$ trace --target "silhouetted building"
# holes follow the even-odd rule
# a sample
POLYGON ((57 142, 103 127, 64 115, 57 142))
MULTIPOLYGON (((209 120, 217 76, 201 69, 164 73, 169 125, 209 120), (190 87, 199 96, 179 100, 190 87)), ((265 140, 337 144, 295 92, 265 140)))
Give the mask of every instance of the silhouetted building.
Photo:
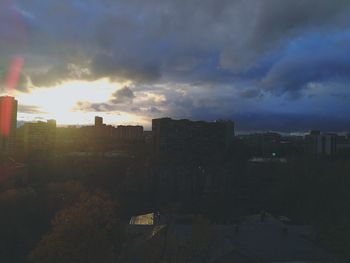
POLYGON ((103 124, 103 118, 98 116, 95 116, 95 127, 101 127, 103 124))
POLYGON ((282 155, 282 149, 281 145, 282 137, 280 134, 272 132, 269 132, 265 133, 259 133, 240 136, 247 144, 248 145, 253 156, 262 157, 277 157, 282 155))
POLYGON ((93 141, 94 140, 98 140, 95 142, 101 142, 101 140, 106 140, 110 139, 113 134, 113 130, 115 129, 113 126, 104 124, 103 122, 103 118, 101 117, 96 116, 95 119, 95 125, 89 129, 91 133, 90 136, 92 136, 93 141))
POLYGON ((321 132, 318 130, 311 130, 309 134, 311 136, 317 136, 321 135, 321 132))
POLYGON ((81 127, 79 130, 81 144, 86 146, 82 147, 88 147, 96 149, 100 151, 104 151, 108 149, 112 149, 115 143, 124 142, 139 142, 143 141, 143 126, 118 126, 117 128, 111 125, 107 125, 103 123, 103 118, 96 116, 95 119, 95 123, 93 126, 89 126, 81 127))
POLYGON ((141 126, 132 126, 130 125, 126 126, 121 125, 117 126, 116 134, 116 138, 120 140, 127 141, 143 141, 143 127, 141 126))
POLYGON ((142 141, 143 139, 143 127, 141 126, 134 126, 128 125, 126 126, 120 125, 116 128, 111 125, 107 125, 103 123, 103 118, 101 117, 96 116, 95 119, 94 133, 95 139, 101 140, 101 139, 105 140, 109 140, 114 139, 124 141, 142 141))
POLYGON ((34 123, 25 123, 23 128, 24 130, 24 139, 23 137, 24 144, 24 148, 25 152, 29 155, 33 155, 43 157, 45 157, 53 153, 55 145, 56 131, 56 120, 49 120, 46 122, 41 122, 41 121, 34 123))
POLYGON ((337 136, 337 154, 342 155, 350 156, 350 140, 346 137, 348 136, 337 136))
POLYGON ((309 152, 316 155, 325 155, 332 156, 336 154, 337 150, 337 136, 336 134, 328 133, 323 134, 322 135, 320 131, 311 131, 310 134, 305 136, 306 145, 308 152, 309 152))
POLYGON ((17 108, 18 104, 17 100, 13 97, 7 96, 2 96, 0 99, 0 153, 4 154, 9 155, 13 154, 15 150, 16 133, 17 119, 17 108))
POLYGON ((152 131, 144 131, 143 134, 143 139, 146 144, 152 144, 153 140, 153 138, 152 131))
POLYGON ((184 156, 185 155, 196 155, 200 158, 200 155, 212 154, 218 150, 225 150, 231 141, 234 135, 234 122, 230 121, 218 121, 214 122, 192 121, 186 119, 180 120, 174 120, 170 118, 152 119, 152 127, 154 150, 154 155, 159 156, 165 154, 176 154, 184 156))

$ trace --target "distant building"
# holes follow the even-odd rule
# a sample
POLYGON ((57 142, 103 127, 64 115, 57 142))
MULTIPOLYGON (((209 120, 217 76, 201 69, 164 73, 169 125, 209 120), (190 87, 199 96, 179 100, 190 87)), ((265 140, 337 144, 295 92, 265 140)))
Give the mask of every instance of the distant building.
POLYGON ((27 154, 32 155, 32 154, 37 155, 44 156, 53 153, 55 145, 56 133, 56 120, 49 120, 45 122, 40 121, 35 123, 25 123, 23 127, 24 137, 23 139, 24 143, 24 149, 27 154))
POLYGON ((118 125, 116 131, 116 138, 120 140, 127 141, 143 141, 143 127, 141 126, 135 126, 127 125, 129 126, 118 125))
POLYGON ((281 142, 284 142, 281 135, 277 133, 271 132, 268 132, 264 133, 257 133, 241 136, 238 137, 241 139, 248 145, 251 152, 253 156, 259 157, 263 157, 267 158, 272 157, 278 157, 283 156, 284 152, 285 152, 282 146, 283 146, 281 142))
POLYGON ((346 136, 337 136, 337 154, 342 155, 350 156, 350 139, 346 136))
POLYGON ((103 124, 103 118, 98 116, 95 116, 95 127, 101 127, 103 124))
POLYGON ((105 139, 109 140, 114 139, 121 141, 143 141, 143 127, 141 126, 133 126, 129 125, 125 126, 124 125, 120 125, 116 128, 111 125, 107 125, 103 123, 103 118, 101 117, 96 116, 95 118, 95 122, 94 129, 95 139, 105 139))
POLYGON ((77 132, 78 136, 77 141, 80 146, 79 147, 83 149, 88 149, 86 148, 94 149, 100 151, 109 151, 113 149, 115 145, 121 142, 139 142, 143 141, 143 126, 121 126, 115 127, 111 125, 107 125, 103 123, 103 118, 96 116, 94 125, 90 126, 85 126, 78 128, 77 132))
POLYGON ((153 140, 153 138, 152 131, 144 131, 143 134, 143 139, 146 144, 152 144, 153 140))
POLYGON ((101 117, 96 116, 95 119, 95 125, 91 127, 88 127, 87 130, 90 131, 90 135, 91 139, 96 140, 98 140, 94 142, 101 143, 101 139, 103 141, 107 139, 110 139, 113 134, 113 130, 115 129, 113 126, 104 124, 103 122, 103 118, 101 117))
POLYGON ((7 96, 2 96, 0 99, 0 153, 4 154, 9 155, 13 154, 15 150, 16 133, 17 119, 17 110, 18 104, 17 100, 13 97, 7 96))
POLYGON ((323 155, 332 156, 336 154, 337 152, 337 135, 332 133, 325 133, 323 134, 319 131, 311 131, 310 134, 305 136, 305 140, 307 149, 310 153, 317 155, 323 155))
POLYGON ((191 121, 186 119, 180 120, 174 120, 170 118, 152 119, 152 128, 154 152, 157 157, 163 154, 177 154, 181 155, 186 154, 199 154, 212 153, 219 149, 221 150, 226 149, 230 142, 231 142, 234 135, 234 122, 230 121, 218 121, 214 122, 196 121, 191 121))

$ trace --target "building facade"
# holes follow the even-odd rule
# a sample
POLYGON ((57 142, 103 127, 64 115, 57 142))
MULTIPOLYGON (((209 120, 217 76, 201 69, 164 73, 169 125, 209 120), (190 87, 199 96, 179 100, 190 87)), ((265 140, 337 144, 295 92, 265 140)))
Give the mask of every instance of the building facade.
POLYGON ((210 154, 218 150, 226 149, 233 138, 234 134, 234 121, 218 121, 214 122, 196 121, 191 121, 186 119, 180 120, 174 120, 170 118, 152 119, 153 146, 154 148, 154 155, 159 156, 165 154, 172 154, 176 153, 181 155, 186 154, 201 155, 210 154))
POLYGON ((56 120, 48 120, 47 122, 25 123, 23 128, 24 132, 24 139, 23 137, 24 144, 24 148, 25 152, 29 155, 36 155, 45 156, 49 155, 53 153, 55 147, 56 133, 56 120))
POLYGON ((139 141, 143 141, 143 127, 141 126, 134 126, 128 125, 126 126, 122 125, 118 125, 116 129, 116 138, 120 140, 127 141, 135 141, 135 142, 139 141))
POLYGON ((310 134, 305 137, 305 139, 307 146, 309 152, 316 155, 323 155, 332 156, 336 154, 337 152, 337 136, 336 134, 328 133, 322 133, 319 131, 311 131, 310 134))
POLYGON ((11 155, 15 152, 16 133, 17 121, 17 110, 18 104, 17 100, 13 97, 7 96, 2 96, 0 99, 0 154, 11 155))

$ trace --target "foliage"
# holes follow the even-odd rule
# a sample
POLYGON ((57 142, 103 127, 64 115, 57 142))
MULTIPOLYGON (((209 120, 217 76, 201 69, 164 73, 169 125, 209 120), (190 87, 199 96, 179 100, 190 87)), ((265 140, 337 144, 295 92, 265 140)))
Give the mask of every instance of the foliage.
POLYGON ((38 199, 37 192, 31 187, 23 188, 9 189, 0 193, 0 262, 20 262, 24 261, 25 256, 34 244, 36 239, 40 234, 45 224, 42 219, 42 212, 39 200, 38 199))
POLYGON ((29 258, 32 262, 43 263, 48 262, 52 263, 67 262, 72 262, 77 263, 82 262, 86 263, 93 262, 113 262, 118 253, 122 238, 122 235, 120 230, 116 213, 116 204, 103 193, 99 192, 92 194, 86 193, 82 194, 79 201, 75 204, 61 210, 52 221, 52 231, 44 236, 40 242, 30 255, 29 258))

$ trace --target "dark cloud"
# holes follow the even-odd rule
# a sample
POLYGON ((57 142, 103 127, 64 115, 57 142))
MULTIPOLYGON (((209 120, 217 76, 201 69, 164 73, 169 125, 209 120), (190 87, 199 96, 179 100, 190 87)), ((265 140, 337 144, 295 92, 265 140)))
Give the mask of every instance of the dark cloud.
POLYGON ((340 46, 333 41, 327 41, 326 43, 322 43, 322 39, 317 40, 321 42, 317 45, 300 45, 303 47, 298 50, 291 51, 272 66, 270 70, 262 80, 262 84, 267 90, 271 91, 275 94, 279 95, 287 93, 293 97, 300 97, 302 94, 302 89, 306 88, 308 83, 317 82, 328 82, 332 81, 345 82, 349 82, 350 78, 350 48, 347 46, 340 46))
POLYGON ((159 113, 163 112, 156 107, 153 106, 149 108, 149 111, 153 113, 159 113))
POLYGON ((160 72, 159 65, 151 61, 143 61, 135 57, 133 60, 127 55, 116 56, 116 54, 105 54, 101 53, 103 54, 98 54, 93 58, 91 66, 91 70, 95 77, 96 78, 107 77, 118 80, 130 79, 136 82, 147 82, 157 80, 160 76, 160 72))
POLYGON ((258 89, 248 89, 246 90, 245 90, 241 92, 240 91, 240 96, 243 98, 255 98, 260 97, 262 96, 262 92, 258 89))
POLYGON ((61 64, 59 65, 52 65, 48 66, 48 68, 41 70, 40 69, 31 73, 31 79, 32 83, 36 86, 41 86, 48 87, 53 86, 59 83, 63 80, 67 80, 69 75, 68 65, 66 64, 61 64))
MULTIPOLYGON (((8 60, 3 59, 0 63, 0 92, 5 92, 8 90, 7 83, 8 79, 11 75, 11 63, 12 59, 8 59, 8 60)), ((30 81, 30 77, 26 74, 23 72, 21 72, 18 77, 18 81, 14 84, 17 86, 13 87, 14 88, 18 91, 23 92, 27 92, 29 91, 30 81)))
POLYGON ((251 44, 256 47, 259 47, 258 50, 264 47, 270 47, 271 43, 277 43, 282 40, 288 40, 289 36, 301 34, 310 30, 328 30, 335 27, 344 27, 349 21, 345 19, 350 6, 350 2, 346 0, 338 0, 334 1, 322 0, 302 0, 290 1, 268 0, 258 4, 256 23, 251 39, 252 39, 251 44))
POLYGON ((135 96, 133 92, 129 87, 125 86, 123 88, 119 89, 115 92, 112 95, 112 99, 109 101, 114 104, 128 103, 132 102, 133 98, 135 98, 135 96))
MULTIPOLYGON (((338 0, 333 2, 326 0, 289 0, 285 1, 273 0, 268 0, 264 1, 249 1, 249 14, 241 20, 247 23, 243 30, 240 41, 237 45, 233 44, 223 50, 221 59, 223 67, 238 70, 247 69, 252 66, 264 55, 272 53, 280 48, 287 43, 295 38, 306 35, 313 32, 321 32, 325 34, 346 28, 349 24, 348 15, 349 14, 350 2, 346 0, 338 0), (252 22, 246 21, 251 18, 252 22)), ((247 15, 247 13, 242 14, 247 15)))
MULTIPOLYGON (((124 86, 113 93, 111 98, 110 100, 106 102, 96 103, 91 103, 87 101, 83 101, 77 102, 77 103, 74 110, 83 111, 106 112, 124 111, 126 110, 125 105, 131 104, 133 100, 135 97, 134 93, 129 87, 125 86, 124 86)), ((133 107, 130 111, 135 111, 135 109, 139 109, 137 107, 133 107)))
POLYGON ((333 2, 326 0, 246 1, 240 0, 228 1, 224 0, 184 1, 157 0, 141 1, 99 1, 95 0, 79 1, 58 1, 47 0, 44 6, 40 1, 27 1, 7 8, 13 11, 2 15, 4 22, 3 31, 13 31, 26 36, 27 47, 23 50, 32 56, 27 62, 27 68, 41 67, 35 63, 35 56, 46 57, 45 70, 28 70, 34 84, 38 86, 51 85, 68 79, 77 78, 94 79, 108 76, 112 79, 128 79, 138 83, 173 80, 187 83, 199 80, 213 82, 234 81, 237 73, 259 63, 262 58, 292 39, 312 31, 320 31, 335 30, 347 25, 347 15, 350 2, 340 0, 333 2), (76 65, 76 70, 81 66, 83 73, 88 69, 89 74, 74 76, 68 68, 70 64, 76 65), (21 31, 16 29, 14 19, 21 20, 21 31))
POLYGON ((334 97, 339 98, 343 100, 349 100, 350 98, 350 94, 338 93, 331 93, 330 95, 334 97))
POLYGON ((0 37, 4 45, 0 45, 0 74, 8 69, 10 59, 17 54, 26 59, 19 88, 24 91, 32 83, 35 88, 53 86, 67 80, 94 80, 105 77, 113 81, 130 83, 130 87, 125 87, 115 92, 110 101, 98 103, 82 102, 76 106, 80 109, 99 111, 129 111, 151 116, 162 113, 169 116, 192 117, 207 116, 213 118, 228 115, 236 110, 246 111, 252 107, 256 109, 265 108, 268 99, 284 101, 285 97, 293 98, 295 102, 289 101, 289 109, 306 95, 316 101, 318 96, 306 93, 311 83, 340 83, 345 87, 349 85, 350 37, 349 28, 350 0, 263 0, 192 0, 123 0, 117 1, 105 0, 47 1, 32 0, 19 2, 11 1, 0 3, 0 37), (141 92, 147 92, 158 96, 163 95, 165 100, 155 99, 156 96, 142 99, 137 96, 146 96, 141 92))
POLYGON ((255 113, 253 114, 239 114, 233 115, 230 117, 236 121, 236 127, 238 131, 268 131, 266 130, 284 132, 299 131, 304 132, 312 130, 321 130, 327 132, 342 132, 350 130, 350 118, 338 118, 333 116, 325 115, 313 115, 305 113, 304 114, 298 113, 255 113))
POLYGON ((115 112, 116 110, 116 108, 112 105, 108 103, 96 103, 84 102, 80 101, 79 103, 78 101, 74 109, 74 110, 79 111, 84 111, 103 112, 111 112, 111 111, 115 112))
POLYGON ((83 63, 79 64, 75 64, 68 61, 72 61, 73 60, 68 60, 65 63, 59 62, 57 64, 45 65, 46 64, 39 66, 35 69, 31 70, 32 69, 27 69, 27 74, 30 74, 30 79, 34 86, 52 87, 64 81, 75 80, 91 80, 93 79, 88 65, 83 63))

